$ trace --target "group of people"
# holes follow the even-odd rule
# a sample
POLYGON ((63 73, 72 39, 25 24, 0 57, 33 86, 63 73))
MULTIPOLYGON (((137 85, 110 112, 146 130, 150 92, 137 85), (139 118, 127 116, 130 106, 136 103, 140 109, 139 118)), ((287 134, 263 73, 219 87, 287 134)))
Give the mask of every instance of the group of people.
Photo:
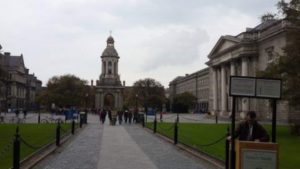
POLYGON ((129 124, 138 122, 137 121, 138 116, 138 112, 136 111, 132 112, 134 111, 126 110, 122 111, 108 110, 102 109, 104 110, 99 110, 99 115, 101 123, 104 124, 106 119, 106 116, 108 116, 109 121, 110 125, 116 125, 117 122, 117 120, 120 126, 123 122, 123 118, 124 119, 124 123, 129 123, 129 124))

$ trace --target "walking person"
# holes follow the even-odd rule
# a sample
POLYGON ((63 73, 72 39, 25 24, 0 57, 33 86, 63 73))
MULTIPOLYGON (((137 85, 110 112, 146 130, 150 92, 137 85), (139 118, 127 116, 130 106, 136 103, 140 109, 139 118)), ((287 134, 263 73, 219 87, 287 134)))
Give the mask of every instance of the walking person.
POLYGON ((119 125, 123 124, 122 123, 123 117, 123 112, 122 111, 118 111, 118 117, 119 125))
POLYGON ((102 110, 101 113, 102 124, 104 124, 106 119, 107 111, 106 110, 102 110))
POLYGON ((163 122, 163 112, 161 110, 160 115, 160 122, 163 122))
POLYGON ((128 120, 128 110, 125 110, 124 113, 124 118, 126 124, 128 120))
POLYGON ((113 111, 109 110, 107 112, 110 123, 111 126, 112 124, 112 112, 113 111))
POLYGON ((23 111, 23 118, 26 119, 27 114, 27 110, 25 108, 23 111))
POLYGON ((132 121, 132 117, 133 115, 131 111, 129 111, 128 114, 128 119, 130 125, 132 121))

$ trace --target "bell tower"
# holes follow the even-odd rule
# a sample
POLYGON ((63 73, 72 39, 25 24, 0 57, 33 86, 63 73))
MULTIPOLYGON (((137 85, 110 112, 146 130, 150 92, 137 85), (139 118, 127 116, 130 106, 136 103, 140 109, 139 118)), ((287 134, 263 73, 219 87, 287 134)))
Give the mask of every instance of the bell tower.
POLYGON ((112 36, 110 35, 107 40, 107 44, 106 47, 102 53, 101 58, 102 67, 101 69, 101 73, 97 82, 96 90, 97 89, 95 103, 96 108, 109 109, 115 109, 120 110, 123 106, 123 92, 124 86, 122 86, 119 73, 118 72, 118 66, 119 58, 120 58, 114 46, 114 42, 115 42, 112 36))

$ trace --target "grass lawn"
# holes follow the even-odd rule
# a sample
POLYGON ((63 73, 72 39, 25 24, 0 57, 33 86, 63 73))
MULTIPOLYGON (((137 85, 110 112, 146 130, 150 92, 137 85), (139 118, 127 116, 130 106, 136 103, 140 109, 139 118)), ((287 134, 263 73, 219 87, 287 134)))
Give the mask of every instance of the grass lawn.
MULTIPOLYGON (((48 143, 55 141, 56 125, 57 124, 20 124, 19 127, 19 132, 21 137, 30 144, 36 147, 39 147, 48 143)), ((13 124, 1 124, 0 127, 0 153, 9 143, 13 141, 13 140, 17 125, 13 124)), ((6 153, 2 154, 0 154, 0 169, 6 169, 12 167, 12 156, 13 147, 11 146, 6 153)), ((23 159, 38 149, 32 149, 26 146, 22 143, 21 144, 21 159, 23 159)), ((62 124, 61 126, 63 130, 67 131, 67 132, 70 131, 71 125, 69 124, 62 124)), ((61 134, 65 134, 62 130, 61 134)))
MULTIPOLYGON (((225 140, 211 146, 201 146, 212 142, 217 140, 227 133, 227 124, 206 124, 184 123, 180 123, 178 133, 178 140, 182 143, 190 146, 205 152, 224 161, 225 157, 225 140)), ((290 135, 289 126, 277 126, 277 141, 279 144, 279 161, 280 169, 294 169, 299 168, 300 164, 300 137, 292 136, 290 135)), ((157 132, 173 139, 173 134, 174 130, 171 128, 174 123, 158 123, 157 128, 157 132)), ((265 125, 265 126, 271 137, 271 125, 265 125)), ((153 123, 147 123, 147 127, 151 128, 153 127, 153 123)))

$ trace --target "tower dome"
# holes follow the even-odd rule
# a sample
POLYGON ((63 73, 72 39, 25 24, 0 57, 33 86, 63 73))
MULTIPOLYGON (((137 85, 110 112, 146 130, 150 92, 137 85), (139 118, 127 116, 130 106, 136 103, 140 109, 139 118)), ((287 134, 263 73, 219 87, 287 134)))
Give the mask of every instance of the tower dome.
POLYGON ((109 36, 107 40, 107 44, 114 44, 114 40, 112 36, 109 36))
POLYGON ((115 57, 119 58, 118 54, 115 48, 114 47, 114 40, 112 36, 109 36, 107 40, 107 45, 102 54, 101 57, 115 57))

